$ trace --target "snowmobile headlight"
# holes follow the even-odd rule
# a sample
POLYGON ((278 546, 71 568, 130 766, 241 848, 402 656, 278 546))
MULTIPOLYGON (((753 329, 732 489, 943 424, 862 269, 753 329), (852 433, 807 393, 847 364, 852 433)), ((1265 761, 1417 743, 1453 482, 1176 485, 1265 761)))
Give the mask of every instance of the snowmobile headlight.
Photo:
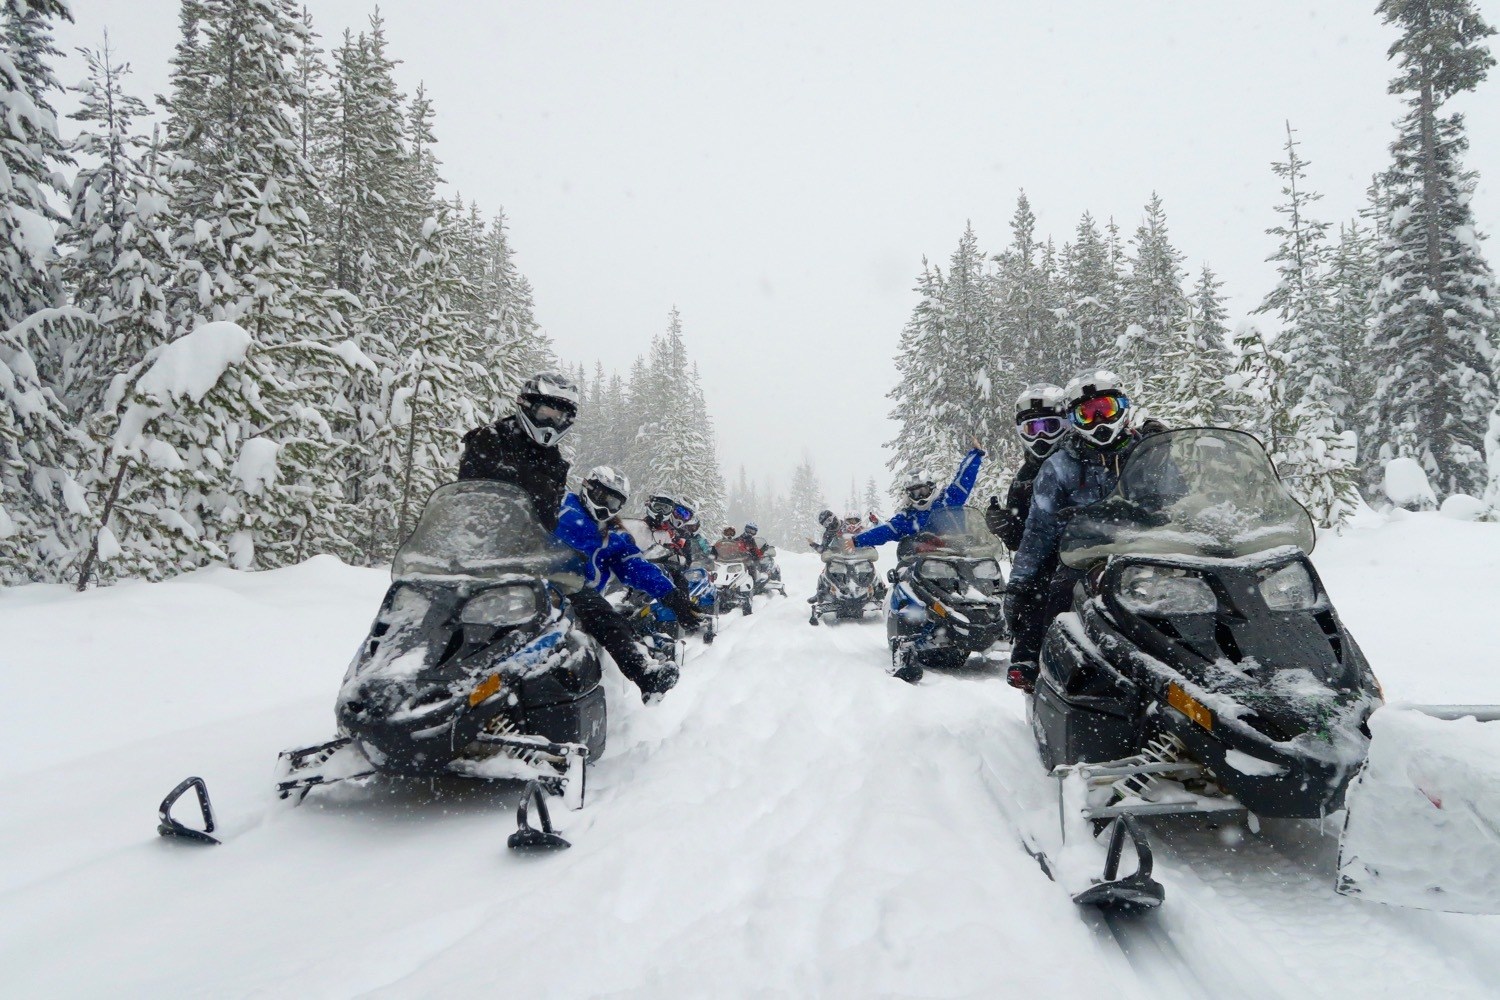
POLYGON ((1259 582, 1259 590, 1268 607, 1274 611, 1293 611, 1308 610, 1317 606, 1319 597, 1316 586, 1305 565, 1298 560, 1268 571, 1259 582))
POLYGON ((481 591, 467 602, 460 615, 460 621, 465 624, 498 627, 506 627, 520 625, 530 621, 537 613, 537 592, 531 587, 523 585, 497 587, 481 591))
POLYGON ((957 567, 946 561, 929 559, 923 561, 920 567, 920 573, 927 580, 940 583, 956 582, 960 576, 957 567))
POLYGON ((1000 567, 997 561, 990 559, 985 559, 975 564, 973 568, 973 574, 976 580, 987 581, 995 581, 1001 579, 1002 575, 1000 567))
POLYGON ((827 570, 830 579, 841 580, 847 578, 847 570, 845 566, 837 563, 830 563, 827 570))
POLYGON ((1213 613, 1217 607, 1217 600, 1212 589, 1203 578, 1186 570, 1162 566, 1137 564, 1126 567, 1121 574, 1118 593, 1121 604, 1134 613, 1161 616, 1213 613))

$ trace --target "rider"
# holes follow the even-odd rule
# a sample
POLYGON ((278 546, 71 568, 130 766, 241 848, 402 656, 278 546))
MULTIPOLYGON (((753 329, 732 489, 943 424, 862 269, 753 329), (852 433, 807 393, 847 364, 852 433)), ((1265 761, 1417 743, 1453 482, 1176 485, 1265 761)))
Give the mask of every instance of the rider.
POLYGON ((465 433, 458 478, 462 480, 500 480, 518 485, 531 497, 537 516, 550 531, 555 526, 558 508, 563 500, 569 466, 557 446, 576 419, 580 397, 576 382, 564 375, 542 371, 527 381, 516 400, 516 413, 465 433))
POLYGON ((737 535, 735 527, 727 526, 722 530, 720 539, 713 546, 714 553, 716 558, 723 561, 748 559, 749 555, 747 547, 737 535))
POLYGON ((1057 548, 1070 510, 1100 501, 1114 490, 1124 458, 1142 436, 1164 429, 1157 421, 1146 421, 1138 431, 1129 427, 1133 404, 1123 391, 1120 377, 1108 370, 1092 369, 1075 376, 1062 391, 1070 433, 1042 465, 1034 481, 1032 502, 1005 596, 1005 614, 1014 638, 1008 681, 1015 687, 1031 691, 1037 674, 1037 658, 1047 626, 1056 615, 1067 608, 1079 573, 1057 564, 1057 548))
POLYGON ((676 684, 679 672, 673 663, 650 663, 636 644, 628 622, 599 595, 614 574, 626 585, 643 591, 671 610, 683 623, 697 621, 697 612, 684 592, 678 590, 669 574, 642 557, 639 547, 617 517, 629 496, 628 479, 608 466, 599 466, 588 471, 577 493, 568 493, 561 504, 555 536, 587 558, 587 589, 598 601, 573 599, 574 612, 586 629, 603 643, 622 672, 641 689, 643 700, 651 703, 676 684))
POLYGON ((991 496, 985 515, 986 526, 1013 552, 1019 547, 1026 520, 1031 507, 1034 481, 1043 463, 1057 447, 1067 429, 1065 401, 1062 388, 1051 384, 1036 384, 1024 389, 1016 403, 1015 424, 1025 452, 1024 464, 1012 480, 1008 489, 1005 506, 1001 506, 998 496, 991 496))
POLYGON ((973 449, 964 457, 953 480, 940 494, 936 493, 936 480, 924 470, 913 470, 905 479, 902 489, 908 500, 907 506, 887 520, 853 536, 852 547, 860 548, 884 544, 890 541, 909 538, 924 530, 935 511, 964 506, 975 484, 985 452, 975 438, 973 449))
MULTIPOLYGON (((464 435, 459 480, 488 479, 513 483, 530 495, 538 520, 550 530, 557 529, 559 510, 564 499, 569 465, 557 447, 576 419, 579 397, 577 386, 568 377, 543 371, 527 381, 517 399, 516 414, 474 429, 464 435)), ((567 597, 580 626, 603 645, 623 671, 646 675, 644 656, 629 638, 628 625, 598 591, 586 585, 567 597)), ((656 682, 664 692, 676 679, 658 676, 656 682)))
POLYGON ((841 548, 842 529, 838 520, 831 510, 823 509, 817 516, 818 523, 823 529, 823 534, 821 542, 808 538, 807 543, 815 551, 821 553, 834 549, 841 548))
POLYGON ((763 557, 764 547, 758 537, 758 526, 753 522, 747 522, 738 538, 739 542, 744 546, 751 559, 758 563, 763 557))

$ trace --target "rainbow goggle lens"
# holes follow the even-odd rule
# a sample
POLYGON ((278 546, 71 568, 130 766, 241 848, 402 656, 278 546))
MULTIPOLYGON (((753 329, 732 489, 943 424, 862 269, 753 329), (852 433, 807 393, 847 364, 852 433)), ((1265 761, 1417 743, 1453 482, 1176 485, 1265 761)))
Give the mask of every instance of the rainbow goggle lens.
POLYGON ((1118 418, 1129 405, 1128 397, 1116 394, 1096 396, 1082 401, 1071 408, 1069 415, 1071 420, 1076 426, 1086 429, 1102 423, 1109 423, 1118 418))
POLYGON ((1046 416, 1026 419, 1018 424, 1019 434, 1028 439, 1051 439, 1061 434, 1065 426, 1063 419, 1057 416, 1046 416))

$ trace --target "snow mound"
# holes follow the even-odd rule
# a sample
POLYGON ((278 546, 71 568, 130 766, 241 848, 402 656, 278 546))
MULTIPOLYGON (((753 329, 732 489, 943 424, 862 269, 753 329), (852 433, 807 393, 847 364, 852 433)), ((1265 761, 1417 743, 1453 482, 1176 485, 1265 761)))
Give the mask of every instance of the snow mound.
POLYGON ((1464 494, 1453 494, 1446 498, 1441 505, 1440 512, 1445 516, 1464 521, 1477 521, 1486 516, 1489 511, 1489 507, 1483 500, 1464 494))
POLYGON ((231 472, 247 494, 256 495, 275 483, 278 477, 277 461, 281 447, 275 441, 265 437, 256 437, 243 441, 231 472))
POLYGON ((214 322, 203 325, 163 347, 148 370, 137 383, 138 391, 166 405, 175 399, 189 399, 195 403, 201 401, 230 367, 243 363, 252 342, 250 334, 237 324, 230 322, 214 322))
POLYGON ((1415 459, 1408 457, 1398 457, 1387 462, 1384 470, 1383 491, 1395 506, 1411 509, 1430 510, 1437 508, 1437 501, 1424 470, 1415 459))
POLYGON ((1343 890, 1366 899, 1403 906, 1469 913, 1500 913, 1500 766, 1500 723, 1482 723, 1470 717, 1447 721, 1397 706, 1386 706, 1370 717, 1371 749, 1365 768, 1348 793, 1348 819, 1343 839, 1340 872, 1343 890))

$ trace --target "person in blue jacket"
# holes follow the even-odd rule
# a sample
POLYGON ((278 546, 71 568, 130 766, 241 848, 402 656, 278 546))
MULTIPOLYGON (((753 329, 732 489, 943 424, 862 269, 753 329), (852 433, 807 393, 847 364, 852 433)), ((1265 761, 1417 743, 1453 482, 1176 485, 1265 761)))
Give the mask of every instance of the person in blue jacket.
POLYGON ((1031 506, 1007 586, 1004 614, 1014 637, 1008 680, 1012 686, 1031 691, 1037 675, 1037 657, 1050 620, 1070 606, 1072 592, 1080 574, 1058 564, 1058 546, 1071 510, 1101 501, 1114 492, 1125 457, 1142 436, 1164 429, 1157 421, 1146 421, 1139 430, 1130 429, 1131 402, 1123 390, 1119 376, 1099 368, 1076 375, 1063 390, 1070 433, 1068 439, 1047 458, 1036 475, 1031 506))
POLYGON ((643 591, 670 609, 686 625, 698 622, 698 612, 665 571, 644 558, 634 539, 616 518, 628 498, 629 484, 625 476, 604 465, 589 470, 577 493, 566 494, 559 509, 555 537, 585 557, 587 586, 570 601, 582 627, 601 642, 624 674, 641 689, 643 700, 651 703, 676 684, 678 669, 671 663, 651 663, 637 644, 629 624, 601 595, 612 576, 617 578, 626 586, 643 591))
POLYGON ((905 479, 902 488, 908 500, 907 506, 887 520, 853 536, 851 548, 862 548, 910 538, 925 530, 935 511, 964 506, 973 490, 985 452, 974 438, 974 447, 962 460, 955 478, 940 494, 936 492, 936 481, 924 470, 913 470, 905 479))

